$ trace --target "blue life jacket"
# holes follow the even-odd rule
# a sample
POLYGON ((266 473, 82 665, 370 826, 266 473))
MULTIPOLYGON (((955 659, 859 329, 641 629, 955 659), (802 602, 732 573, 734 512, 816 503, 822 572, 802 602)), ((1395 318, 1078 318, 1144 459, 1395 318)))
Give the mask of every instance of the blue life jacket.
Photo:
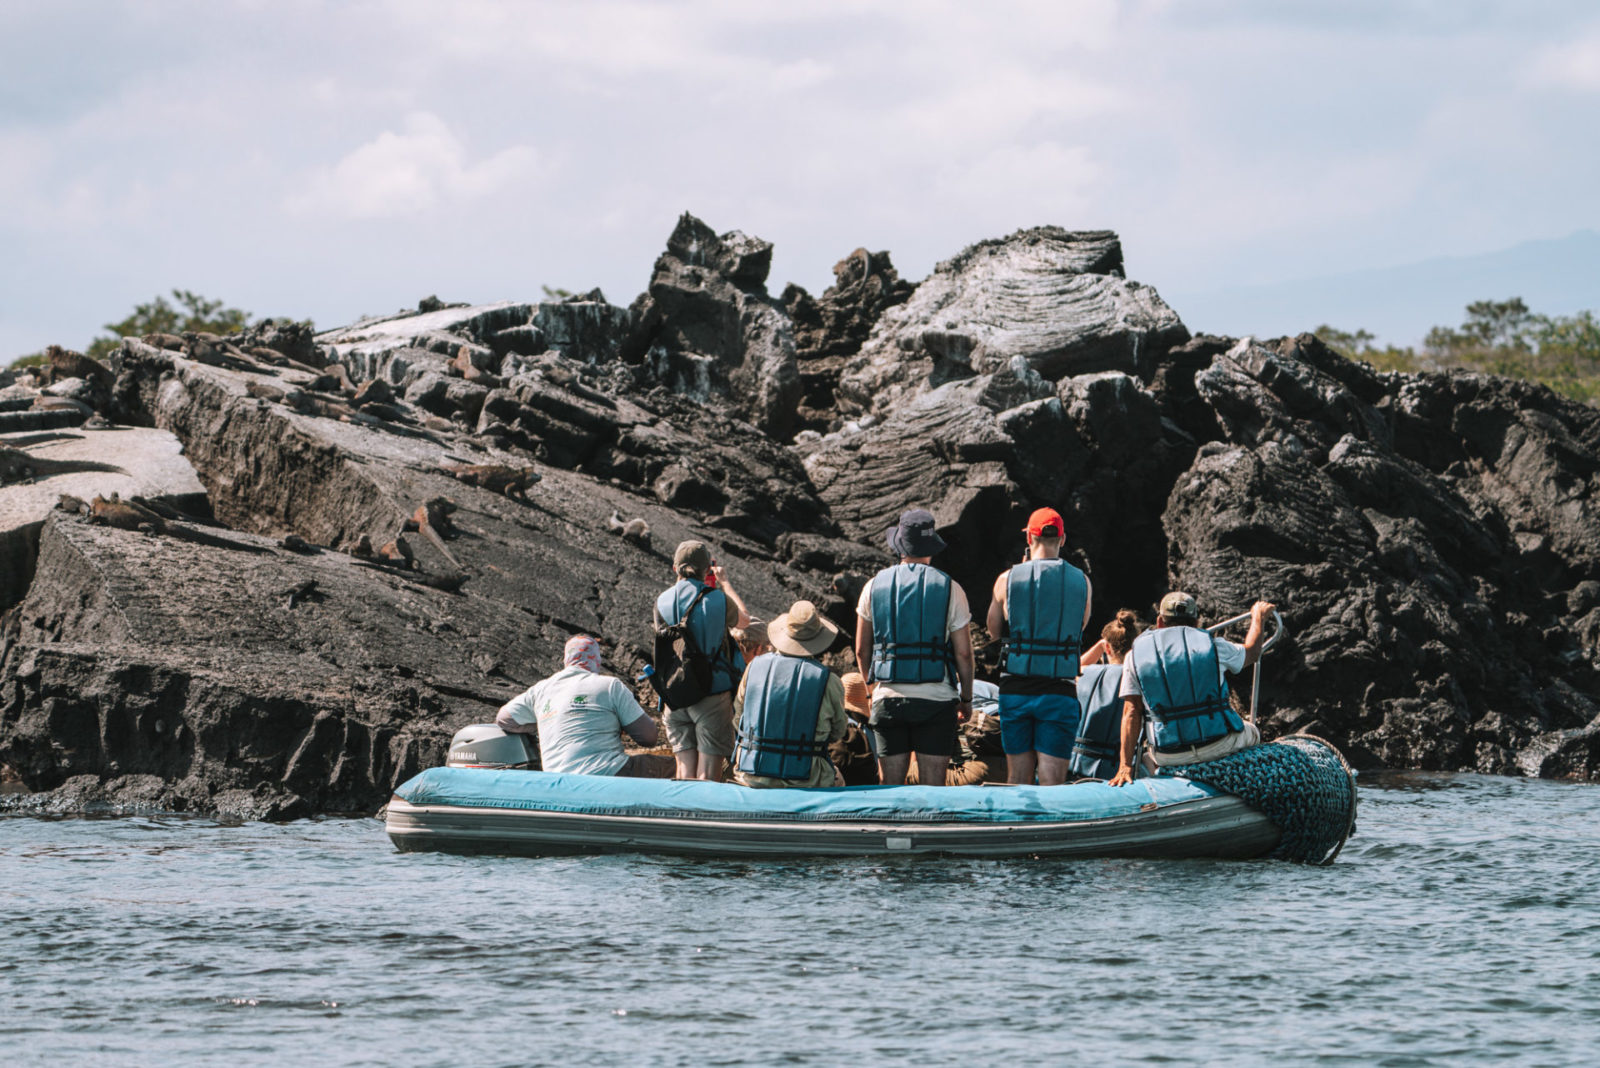
POLYGON ((827 754, 827 743, 816 741, 817 726, 829 682, 830 670, 814 659, 769 652, 754 659, 746 670, 744 703, 738 725, 735 768, 742 773, 791 780, 803 780, 811 777, 814 758, 827 754))
POLYGON ((1059 559, 1038 559, 1012 566, 1008 574, 1006 592, 1006 632, 1004 670, 1007 674, 1058 679, 1073 679, 1079 674, 1079 654, 1088 591, 1085 573, 1070 563, 1059 559))
POLYGON ((1120 763, 1120 732, 1122 719, 1123 701, 1118 695, 1123 674, 1123 664, 1095 664, 1083 668, 1076 687, 1082 715, 1070 759, 1070 769, 1074 775, 1087 778, 1110 779, 1115 775, 1120 763))
POLYGON ((1209 633, 1194 627, 1181 626, 1151 629, 1137 638, 1128 657, 1139 680, 1150 719, 1156 752, 1169 752, 1209 744, 1243 728, 1243 722, 1228 704, 1228 687, 1222 682, 1215 641, 1209 633))
MULTIPOLYGON (((695 607, 688 627, 697 646, 713 663, 713 677, 709 694, 728 692, 735 687, 735 675, 731 658, 726 646, 727 595, 720 589, 713 589, 695 607)), ((681 621, 684 612, 704 587, 701 581, 684 578, 662 593, 655 604, 664 625, 671 626, 681 621)))
POLYGON ((949 576, 929 565, 902 563, 879 572, 871 583, 873 646, 869 680, 908 683, 943 682, 955 661, 947 629, 948 608, 953 586, 949 576))

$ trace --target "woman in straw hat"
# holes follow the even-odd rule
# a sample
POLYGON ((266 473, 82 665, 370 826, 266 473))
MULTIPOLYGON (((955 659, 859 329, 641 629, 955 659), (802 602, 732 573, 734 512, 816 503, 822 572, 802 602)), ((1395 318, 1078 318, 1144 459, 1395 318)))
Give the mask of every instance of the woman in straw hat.
POLYGON ((756 658, 749 664, 734 701, 738 719, 733 779, 746 787, 821 787, 843 783, 827 755, 828 744, 843 737, 847 727, 843 682, 816 659, 838 640, 839 628, 819 613, 812 603, 801 599, 767 625, 767 639, 775 651, 756 658))

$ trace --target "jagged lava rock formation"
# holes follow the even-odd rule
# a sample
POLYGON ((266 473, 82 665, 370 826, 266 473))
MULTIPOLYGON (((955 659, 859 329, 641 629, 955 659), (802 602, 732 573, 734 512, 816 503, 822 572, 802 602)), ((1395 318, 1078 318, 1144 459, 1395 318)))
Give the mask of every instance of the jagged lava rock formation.
POLYGON ((4 441, 6 587, 0 641, 0 786, 12 807, 156 807, 270 817, 376 808, 399 780, 440 760, 449 735, 554 668, 570 633, 597 633, 619 675, 643 668, 651 603, 682 537, 710 540, 755 612, 767 618, 805 595, 849 627, 860 582, 888 560, 881 534, 905 506, 931 507, 951 548, 941 561, 967 589, 981 620, 993 576, 1020 554, 1022 517, 1047 503, 1068 517, 1070 554, 1094 577, 1097 625, 1123 605, 1146 611, 1169 586, 1191 588, 1214 619, 1266 596, 1281 604, 1291 637, 1267 662, 1262 708, 1268 736, 1302 729, 1331 738, 1358 764, 1600 778, 1600 413, 1520 382, 1476 375, 1386 375, 1338 356, 1309 335, 1272 341, 1191 336, 1152 289, 1127 280, 1115 234, 1040 228, 972 246, 915 286, 900 279, 887 253, 859 249, 842 259, 827 292, 767 294, 770 244, 684 216, 639 299, 622 309, 595 292, 563 300, 469 306, 438 301, 315 336, 273 323, 229 339, 192 335, 128 339, 106 369, 61 352, 43 372, 0 383, 4 441), (618 520, 644 519, 649 536, 620 538, 618 520))

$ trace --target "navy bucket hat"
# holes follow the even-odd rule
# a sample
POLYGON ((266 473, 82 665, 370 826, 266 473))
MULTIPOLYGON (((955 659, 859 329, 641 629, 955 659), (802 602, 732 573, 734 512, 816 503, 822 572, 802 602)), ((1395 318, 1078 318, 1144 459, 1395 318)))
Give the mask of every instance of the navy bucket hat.
POLYGON ((945 540, 936 532, 936 522, 932 513, 925 509, 911 509, 902 514, 897 525, 886 532, 887 543, 891 551, 902 557, 930 557, 944 550, 947 546, 945 540))

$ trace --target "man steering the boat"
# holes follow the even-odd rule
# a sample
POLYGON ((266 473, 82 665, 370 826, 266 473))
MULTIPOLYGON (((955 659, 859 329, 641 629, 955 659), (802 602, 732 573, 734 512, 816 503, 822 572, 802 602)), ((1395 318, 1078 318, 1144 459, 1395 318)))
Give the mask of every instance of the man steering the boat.
POLYGON ((1256 724, 1244 722, 1229 704, 1226 675, 1239 673, 1257 661, 1264 647, 1265 621, 1275 606, 1260 600, 1251 607, 1249 631, 1242 646, 1199 629, 1197 603, 1190 594, 1174 591, 1161 599, 1156 627, 1139 636, 1124 662, 1120 695, 1124 699, 1119 768, 1109 785, 1118 786, 1132 782, 1135 754, 1147 712, 1151 723, 1152 756, 1158 767, 1200 763, 1224 757, 1260 743, 1260 734, 1256 724))
POLYGON ((601 674, 601 650, 594 638, 580 634, 568 640, 563 651, 563 668, 500 708, 495 725, 508 733, 538 734, 542 771, 561 773, 651 778, 650 761, 626 754, 619 734, 625 730, 638 745, 653 746, 658 740, 657 724, 639 705, 628 686, 619 679, 601 674))

